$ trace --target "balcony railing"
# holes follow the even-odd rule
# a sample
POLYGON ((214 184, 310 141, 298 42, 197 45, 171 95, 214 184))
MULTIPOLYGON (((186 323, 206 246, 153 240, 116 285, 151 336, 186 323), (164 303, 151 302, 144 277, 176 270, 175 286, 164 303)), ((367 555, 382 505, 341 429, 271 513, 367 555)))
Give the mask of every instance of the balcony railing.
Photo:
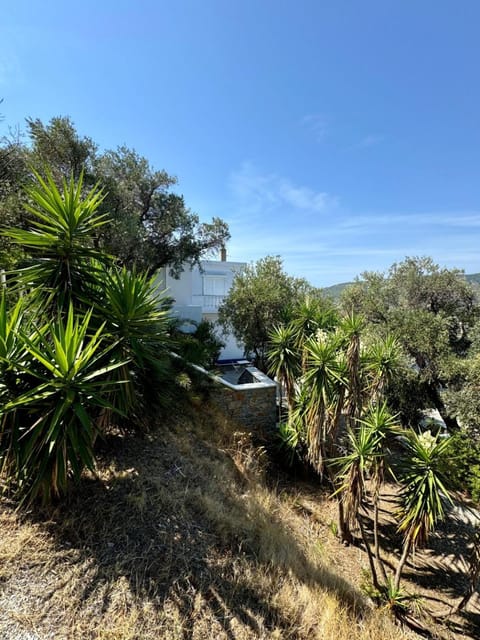
POLYGON ((217 311, 220 306, 223 302, 226 296, 222 295, 193 295, 192 298, 192 302, 194 305, 198 305, 202 307, 203 311, 217 311))

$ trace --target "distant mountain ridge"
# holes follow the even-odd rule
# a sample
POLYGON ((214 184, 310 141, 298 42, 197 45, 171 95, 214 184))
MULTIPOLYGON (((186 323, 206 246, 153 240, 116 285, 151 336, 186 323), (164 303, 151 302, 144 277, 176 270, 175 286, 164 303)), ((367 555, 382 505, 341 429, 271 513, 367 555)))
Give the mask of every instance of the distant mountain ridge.
MULTIPOLYGON (((323 293, 328 297, 335 299, 339 299, 344 289, 354 283, 352 280, 351 282, 339 283, 322 289, 323 293)), ((480 285, 480 273, 475 273, 473 274, 465 274, 465 279, 469 282, 473 284, 480 285)))
POLYGON ((465 277, 468 282, 473 283, 480 285, 480 273, 476 273, 474 274, 466 274, 465 277))

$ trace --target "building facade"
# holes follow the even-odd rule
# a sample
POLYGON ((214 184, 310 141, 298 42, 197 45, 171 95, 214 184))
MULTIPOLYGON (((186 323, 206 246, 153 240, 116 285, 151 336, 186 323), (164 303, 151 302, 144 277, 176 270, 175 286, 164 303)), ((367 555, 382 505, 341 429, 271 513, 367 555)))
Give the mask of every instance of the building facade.
MULTIPOLYGON (((196 322, 207 320, 215 324, 218 320, 218 310, 233 283, 234 276, 247 265, 243 262, 233 262, 225 260, 209 260, 201 261, 201 266, 188 267, 183 271, 178 279, 171 276, 166 268, 160 269, 158 275, 159 287, 166 290, 167 295, 171 296, 174 301, 172 311, 175 316, 186 321, 185 327, 188 328, 188 320, 196 322)), ((233 335, 229 334, 225 335, 218 327, 218 332, 225 345, 220 356, 221 359, 237 359, 243 357, 243 345, 239 345, 233 335)))

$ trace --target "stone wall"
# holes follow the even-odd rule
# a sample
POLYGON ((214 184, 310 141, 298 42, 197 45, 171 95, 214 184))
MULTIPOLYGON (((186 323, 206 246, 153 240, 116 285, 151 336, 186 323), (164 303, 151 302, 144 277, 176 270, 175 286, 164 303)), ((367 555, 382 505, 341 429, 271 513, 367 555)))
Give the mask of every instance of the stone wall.
POLYGON ((229 419, 242 425, 255 432, 266 433, 275 429, 277 417, 276 396, 276 385, 273 383, 269 385, 237 385, 244 388, 234 389, 216 384, 210 398, 225 415, 229 419))
MULTIPOLYGON (((232 384, 220 376, 214 374, 197 365, 189 364, 190 367, 208 378, 214 383, 211 390, 210 399, 224 414, 226 418, 243 426, 260 435, 266 435, 276 429, 277 415, 277 383, 253 366, 247 366, 244 373, 239 377, 250 381, 242 384, 232 384)), ((175 358, 180 357, 172 353, 175 358)))

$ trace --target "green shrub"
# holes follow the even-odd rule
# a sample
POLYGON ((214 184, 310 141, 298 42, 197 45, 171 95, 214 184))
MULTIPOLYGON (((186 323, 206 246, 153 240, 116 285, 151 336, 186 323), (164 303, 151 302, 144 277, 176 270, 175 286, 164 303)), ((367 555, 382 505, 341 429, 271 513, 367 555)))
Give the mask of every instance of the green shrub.
POLYGON ((27 502, 39 497, 46 502, 66 491, 70 478, 78 479, 83 468, 94 469, 94 448, 96 438, 115 416, 120 416, 125 426, 139 425, 159 406, 164 389, 170 345, 166 301, 148 276, 115 267, 111 258, 95 249, 95 233, 107 220, 96 212, 103 196, 95 188, 83 195, 82 176, 76 184, 73 179, 58 188, 49 172, 45 180, 36 174, 38 184, 29 190, 30 228, 3 231, 30 256, 30 265, 11 274, 20 300, 9 308, 5 293, 0 299, 0 457, 4 480, 27 502))
POLYGON ((449 473, 455 488, 459 491, 467 491, 475 502, 480 501, 480 442, 476 439, 466 430, 453 434, 449 439, 448 453, 449 455, 449 473))
POLYGON ((200 323, 190 322, 195 327, 195 331, 191 333, 182 332, 178 327, 179 322, 174 330, 176 352, 185 360, 190 363, 196 364, 208 368, 213 368, 220 355, 221 351, 225 344, 216 333, 214 324, 206 320, 202 320, 200 323))
POLYGON ((96 312, 99 318, 104 322, 108 341, 114 345, 114 351, 116 358, 126 361, 122 367, 112 372, 112 378, 122 383, 115 388, 115 392, 111 394, 111 404, 127 417, 131 424, 144 424, 146 419, 158 408, 168 378, 170 357, 171 341, 169 334, 169 310, 164 297, 155 285, 155 278, 123 268, 112 267, 106 274, 97 298, 96 312))
POLYGON ((65 322, 61 317, 38 328, 31 335, 18 331, 16 337, 24 356, 11 361, 12 370, 17 380, 28 379, 28 388, 14 398, 2 398, 1 414, 2 422, 0 457, 9 476, 16 481, 18 493, 29 500, 39 496, 46 502, 66 491, 70 471, 77 479, 85 466, 93 471, 94 463, 93 447, 98 433, 96 419, 101 412, 112 408, 105 399, 108 387, 113 384, 107 375, 114 369, 122 366, 122 362, 111 361, 106 367, 104 363, 106 354, 112 351, 112 345, 105 347, 102 336, 103 326, 89 337, 91 311, 80 320, 70 305, 65 322))
POLYGON ((16 272, 17 285, 25 292, 32 291, 32 301, 38 304, 43 311, 55 307, 66 311, 71 301, 78 308, 88 309, 92 304, 89 300, 92 289, 101 278, 100 266, 110 262, 110 258, 94 247, 97 230, 108 222, 106 216, 97 214, 97 210, 103 199, 102 193, 95 187, 87 193, 83 193, 83 173, 75 184, 73 177, 68 182, 64 179, 60 189, 48 170, 44 179, 34 171, 38 183, 27 190, 29 203, 26 207, 30 217, 28 229, 10 228, 3 230, 2 234, 21 247, 29 258, 26 266, 16 272))

